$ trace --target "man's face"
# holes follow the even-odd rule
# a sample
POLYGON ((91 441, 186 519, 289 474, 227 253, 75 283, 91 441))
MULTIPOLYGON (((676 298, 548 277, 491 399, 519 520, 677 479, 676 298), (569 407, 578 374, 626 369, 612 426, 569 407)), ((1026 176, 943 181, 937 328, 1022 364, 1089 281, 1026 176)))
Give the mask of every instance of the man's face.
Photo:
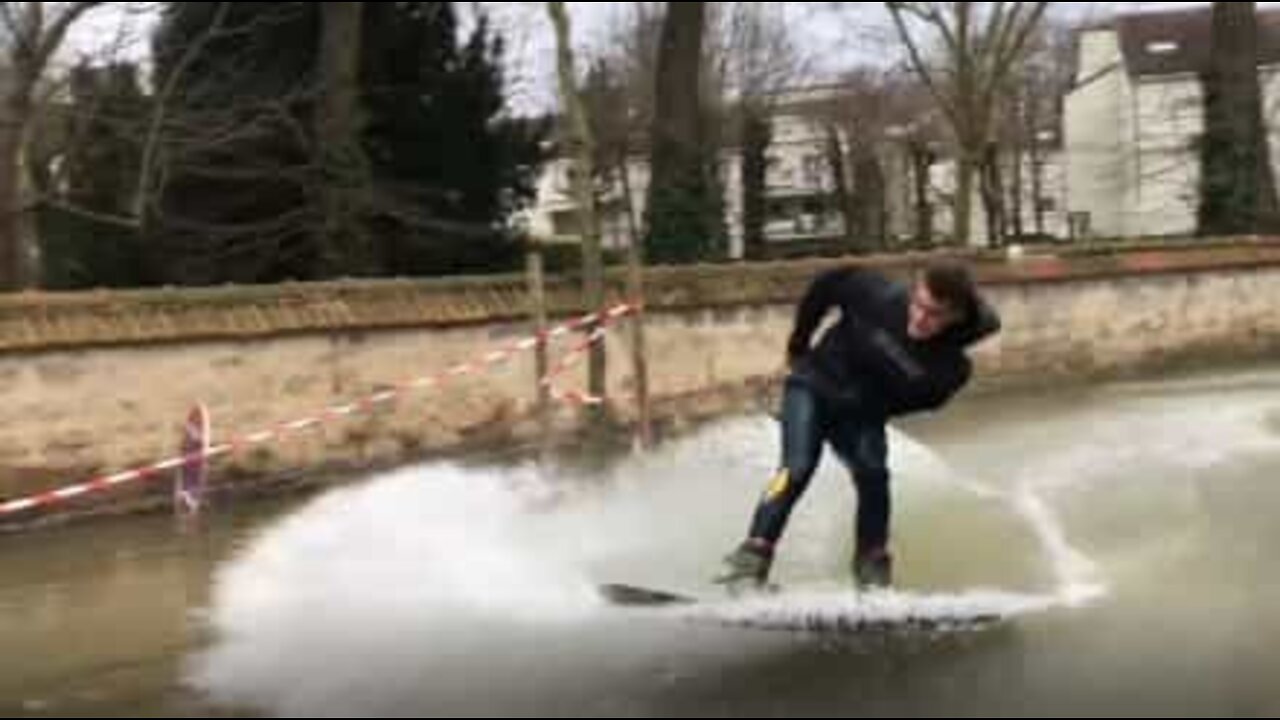
POLYGON ((936 300, 925 282, 917 282, 914 287, 909 308, 908 335, 915 340, 928 340, 942 333, 958 321, 959 315, 953 308, 936 300))

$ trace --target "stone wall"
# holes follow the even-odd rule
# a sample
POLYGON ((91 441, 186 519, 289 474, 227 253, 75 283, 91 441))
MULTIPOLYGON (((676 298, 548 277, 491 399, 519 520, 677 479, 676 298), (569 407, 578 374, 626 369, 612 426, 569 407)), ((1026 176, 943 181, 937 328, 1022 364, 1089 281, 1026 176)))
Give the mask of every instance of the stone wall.
MULTIPOLYGON (((186 410, 198 400, 210 407, 217 439, 274 427, 479 357, 532 331, 522 278, 497 278, 428 282, 347 283, 180 291, 13 296, 0 302, 0 498, 11 498, 172 456, 186 410)), ((974 256, 976 272, 1005 320, 1005 331, 977 352, 984 382, 1039 383, 1089 375, 1145 372, 1181 363, 1267 356, 1280 347, 1280 243, 1237 241, 1191 246, 1096 250, 1015 259, 974 256)), ((733 410, 759 393, 778 374, 795 301, 814 272, 842 261, 653 270, 648 277, 648 337, 654 398, 663 421, 733 410)), ((536 437, 534 365, 527 353, 480 376, 454 379, 441 388, 406 394, 365 414, 217 462, 219 477, 248 481, 292 472, 391 464, 471 447, 503 447, 536 437)), ((624 422, 631 413, 628 334, 621 323, 609 335, 611 395, 624 422)), ((574 283, 562 279, 550 287, 552 313, 560 320, 580 313, 574 283)), ((904 277, 923 256, 862 260, 904 277)), ((567 388, 584 387, 579 368, 563 378, 567 388)), ((144 491, 135 489, 107 499, 128 504, 144 491)), ((576 413, 562 408, 558 418, 571 427, 576 413)))

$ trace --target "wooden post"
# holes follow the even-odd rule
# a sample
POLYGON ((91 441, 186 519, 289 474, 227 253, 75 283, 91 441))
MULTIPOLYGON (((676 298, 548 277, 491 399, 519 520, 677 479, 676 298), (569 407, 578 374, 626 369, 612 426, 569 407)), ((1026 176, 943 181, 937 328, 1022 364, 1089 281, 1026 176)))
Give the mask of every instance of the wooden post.
MULTIPOLYGON (((577 208, 582 246, 583 291, 588 312, 596 313, 604 310, 606 301, 605 272, 595 183, 596 175, 595 158, 597 146, 587 108, 577 84, 576 60, 573 47, 570 17, 565 2, 547 2, 546 6, 556 37, 558 89, 563 111, 564 135, 576 173, 572 180, 573 195, 577 208)), ((588 353, 588 388, 591 395, 603 399, 608 395, 606 342, 593 344, 588 353)), ((588 416, 595 427, 602 427, 608 410, 602 405, 589 407, 588 416)), ((593 323, 585 330, 589 336, 598 329, 600 323, 593 323)))
POLYGON ((537 395, 537 412, 540 425, 545 439, 550 433, 552 393, 545 380, 550 371, 547 340, 548 320, 544 260, 540 246, 535 244, 530 247, 527 256, 527 277, 531 316, 538 341, 535 350, 535 386, 537 395))
POLYGON ((653 446, 653 436, 652 419, 649 392, 649 378, 645 332, 645 316, 643 274, 643 249, 633 235, 628 254, 628 300, 638 305, 634 312, 630 323, 634 380, 637 406, 638 438, 641 448, 647 450, 653 446))

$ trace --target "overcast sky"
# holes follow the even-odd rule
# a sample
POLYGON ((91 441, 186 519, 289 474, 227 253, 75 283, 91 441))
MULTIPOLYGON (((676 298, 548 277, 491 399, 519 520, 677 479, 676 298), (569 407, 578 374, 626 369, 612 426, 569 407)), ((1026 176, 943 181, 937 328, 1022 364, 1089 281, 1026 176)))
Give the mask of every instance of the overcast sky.
MULTIPOLYGON (((887 14, 879 3, 786 2, 785 18, 808 56, 806 65, 813 69, 815 81, 822 81, 824 73, 835 74, 861 63, 883 61, 894 56, 898 49, 888 40, 892 35, 887 14)), ((511 44, 512 103, 522 109, 548 107, 554 103, 554 71, 553 38, 545 15, 544 2, 481 3, 506 32, 511 44)), ((600 43, 619 19, 626 16, 630 3, 597 3, 569 2, 569 6, 574 25, 575 41, 580 50, 589 50, 600 43)), ((1115 13, 1205 5, 1195 2, 1057 2, 1054 12, 1077 19, 1100 18, 1115 13)))
MULTIPOLYGON (((886 60, 895 50, 885 39, 888 35, 887 17, 880 3, 786 2, 785 18, 806 53, 815 80, 821 80, 824 73, 835 73, 862 62, 886 60)), ((508 38, 512 106, 522 110, 550 108, 554 97, 553 38, 543 2, 457 3, 464 12, 475 6, 483 6, 508 38)), ((65 63, 86 55, 102 56, 104 48, 133 59, 145 59, 149 34, 154 24, 156 3, 110 3, 77 28, 61 59, 65 63)), ((598 47, 618 21, 629 12, 631 3, 599 3, 569 2, 576 43, 582 51, 598 47)), ((1077 18, 1097 17, 1118 12, 1201 5, 1206 3, 1180 2, 1058 2, 1056 11, 1077 18)))

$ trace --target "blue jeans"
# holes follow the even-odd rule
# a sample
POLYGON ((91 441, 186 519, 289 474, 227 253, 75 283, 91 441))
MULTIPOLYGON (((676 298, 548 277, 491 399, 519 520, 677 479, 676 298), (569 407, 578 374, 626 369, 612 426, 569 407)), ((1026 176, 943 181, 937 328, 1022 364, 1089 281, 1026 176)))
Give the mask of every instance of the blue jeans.
POLYGON ((749 536, 751 540, 776 545, 782 536, 793 509, 808 487, 821 459, 824 444, 829 444, 851 474, 858 496, 856 523, 857 551, 859 555, 887 547, 891 507, 885 424, 884 418, 865 417, 854 407, 842 406, 825 399, 802 381, 791 378, 786 382, 782 403, 781 426, 782 452, 781 467, 755 512, 749 536))

